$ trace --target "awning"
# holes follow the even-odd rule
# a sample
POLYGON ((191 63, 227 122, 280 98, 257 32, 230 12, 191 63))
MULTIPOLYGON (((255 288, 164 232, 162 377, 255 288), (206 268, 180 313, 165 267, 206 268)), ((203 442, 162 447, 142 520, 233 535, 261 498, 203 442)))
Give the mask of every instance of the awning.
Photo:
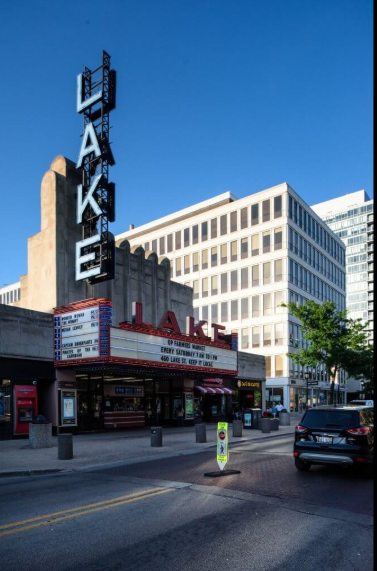
POLYGON ((194 388, 198 390, 202 393, 207 394, 222 394, 224 395, 233 394, 233 390, 223 387, 222 388, 216 387, 207 387, 197 386, 194 388))

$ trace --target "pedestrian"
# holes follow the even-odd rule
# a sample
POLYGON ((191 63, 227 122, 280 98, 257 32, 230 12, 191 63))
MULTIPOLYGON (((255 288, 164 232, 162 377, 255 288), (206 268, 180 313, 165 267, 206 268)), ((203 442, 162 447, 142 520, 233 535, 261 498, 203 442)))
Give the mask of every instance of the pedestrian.
POLYGON ((273 415, 275 417, 277 413, 276 403, 274 402, 272 402, 271 412, 273 415))
POLYGON ((183 427, 183 423, 184 411, 182 405, 178 405, 177 412, 177 417, 178 425, 179 427, 183 427))
POLYGON ((278 418, 280 415, 280 413, 283 409, 284 408, 282 403, 280 402, 279 402, 276 407, 277 413, 278 418))

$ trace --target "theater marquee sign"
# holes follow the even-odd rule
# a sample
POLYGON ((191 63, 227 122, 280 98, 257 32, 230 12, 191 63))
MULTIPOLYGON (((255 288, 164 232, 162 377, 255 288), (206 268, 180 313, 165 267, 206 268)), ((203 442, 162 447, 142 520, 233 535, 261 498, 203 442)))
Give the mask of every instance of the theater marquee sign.
POLYGON ((75 269, 76 281, 85 280, 93 283, 114 279, 115 255, 115 245, 114 238, 108 228, 109 222, 115 221, 115 184, 109 181, 109 167, 115 164, 109 141, 110 124, 109 120, 110 112, 115 108, 116 72, 110 69, 110 56, 103 51, 102 65, 93 72, 85 67, 83 72, 77 77, 77 112, 83 115, 84 131, 76 168, 81 172, 81 183, 77 188, 77 199, 76 222, 82 226, 82 240, 76 243, 76 252, 75 269))

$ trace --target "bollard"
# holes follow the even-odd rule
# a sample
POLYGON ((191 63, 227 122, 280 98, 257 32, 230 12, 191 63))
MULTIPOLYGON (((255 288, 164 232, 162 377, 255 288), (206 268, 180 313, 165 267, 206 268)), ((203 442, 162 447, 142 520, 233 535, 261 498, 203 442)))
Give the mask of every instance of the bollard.
POLYGON ((279 419, 277 418, 272 418, 274 419, 269 419, 270 421, 270 430, 274 431, 279 430, 279 419))
POLYGON ((290 426, 290 413, 286 412, 285 413, 281 412, 280 411, 279 418, 280 426, 290 426))
POLYGON ((233 437, 242 437, 242 420, 234 420, 233 423, 233 437))
POLYGON ((29 426, 29 444, 30 448, 34 449, 43 448, 48 448, 52 447, 52 423, 43 423, 38 424, 30 423, 29 426))
POLYGON ((201 424, 196 424, 195 427, 196 443, 203 443, 207 442, 206 431, 206 424, 204 423, 199 423, 201 424))
POLYGON ((73 458, 73 434, 60 434, 58 437, 58 460, 69 460, 73 458))
POLYGON ((152 427, 151 430, 151 446, 154 447, 162 447, 162 427, 152 427))
POLYGON ((270 428, 271 419, 267 418, 263 418, 260 420, 260 424, 262 433, 270 433, 270 432, 271 426, 270 428))

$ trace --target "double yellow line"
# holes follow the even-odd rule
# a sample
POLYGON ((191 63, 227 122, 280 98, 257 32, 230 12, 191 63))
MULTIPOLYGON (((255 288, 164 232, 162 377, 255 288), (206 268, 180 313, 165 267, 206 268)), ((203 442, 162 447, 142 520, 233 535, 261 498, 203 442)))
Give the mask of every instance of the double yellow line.
POLYGON ((101 511, 121 506, 168 493, 175 490, 171 488, 151 488, 142 491, 98 502, 60 511, 55 512, 32 518, 4 525, 0 525, 0 538, 25 531, 63 521, 95 513, 101 511))

